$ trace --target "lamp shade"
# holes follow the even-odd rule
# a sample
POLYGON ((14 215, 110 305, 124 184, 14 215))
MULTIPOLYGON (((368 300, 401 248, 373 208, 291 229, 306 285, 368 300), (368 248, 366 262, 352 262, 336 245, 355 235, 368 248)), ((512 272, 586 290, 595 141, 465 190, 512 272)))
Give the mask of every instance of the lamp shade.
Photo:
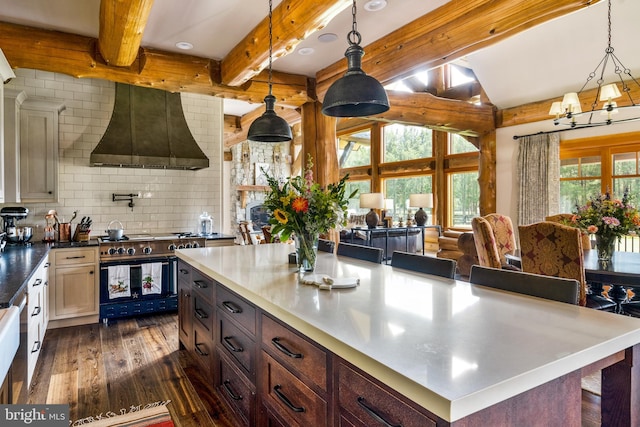
POLYGON ((380 209, 384 209, 384 197, 382 193, 364 193, 360 195, 360 208, 380 209))
POLYGON ((261 142, 284 142, 292 140, 291 126, 285 120, 277 115, 274 109, 276 98, 272 95, 267 95, 264 99, 266 110, 261 116, 252 122, 248 130, 247 139, 252 141, 261 142))
POLYGON ((393 210, 394 208, 394 199, 385 199, 384 202, 384 209, 387 210, 393 210))
POLYGON ((620 98, 621 94, 616 84, 612 83, 612 84, 605 85, 601 87, 600 97, 599 100, 602 101, 609 101, 612 99, 620 98))
POLYGON ((410 207, 429 208, 433 207, 433 193, 422 193, 420 194, 411 194, 409 199, 409 203, 410 207))
POLYGON ((562 102, 558 101, 554 102, 553 102, 549 112, 549 115, 557 116, 564 113, 564 111, 562 107, 562 102))
POLYGON ((562 108, 572 113, 579 113, 582 111, 580 101, 577 93, 575 92, 565 93, 562 103, 562 108))

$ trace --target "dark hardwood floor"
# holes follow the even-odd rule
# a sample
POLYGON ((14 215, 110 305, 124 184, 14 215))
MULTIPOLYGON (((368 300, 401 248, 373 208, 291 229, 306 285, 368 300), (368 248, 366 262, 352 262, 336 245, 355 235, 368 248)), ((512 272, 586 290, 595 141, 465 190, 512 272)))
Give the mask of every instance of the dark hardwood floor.
MULTIPOLYGON (((47 330, 42 352, 32 382, 32 387, 29 398, 29 403, 69 403, 71 420, 104 414, 108 411, 119 413, 120 409, 166 400, 172 400, 168 405, 176 427, 230 427, 233 422, 216 395, 210 392, 198 370, 191 365, 187 353, 178 349, 177 314, 162 314, 132 319, 111 321, 108 326, 97 324, 47 330)), ((583 390, 582 407, 582 427, 600 427, 600 397, 583 390)))
POLYGON ((171 400, 167 407, 172 415, 176 427, 198 427, 205 426, 228 427, 233 425, 228 415, 216 396, 211 394, 206 387, 198 387, 199 371, 191 367, 186 352, 178 350, 177 314, 162 314, 132 319, 123 319, 109 322, 109 326, 98 324, 47 330, 41 355, 32 382, 29 403, 70 403, 70 417, 72 421, 112 411, 118 413, 123 409, 160 401, 171 400))

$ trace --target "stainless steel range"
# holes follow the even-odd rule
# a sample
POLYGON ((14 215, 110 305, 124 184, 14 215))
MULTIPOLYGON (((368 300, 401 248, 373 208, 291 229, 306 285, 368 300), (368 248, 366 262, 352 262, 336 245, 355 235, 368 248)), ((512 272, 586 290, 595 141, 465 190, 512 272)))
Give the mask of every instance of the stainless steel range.
POLYGON ((177 310, 177 259, 174 254, 175 249, 205 247, 206 238, 188 233, 169 233, 165 234, 136 234, 126 235, 120 240, 110 240, 108 236, 98 237, 100 257, 100 318, 105 324, 110 319, 134 316, 145 314, 177 310))

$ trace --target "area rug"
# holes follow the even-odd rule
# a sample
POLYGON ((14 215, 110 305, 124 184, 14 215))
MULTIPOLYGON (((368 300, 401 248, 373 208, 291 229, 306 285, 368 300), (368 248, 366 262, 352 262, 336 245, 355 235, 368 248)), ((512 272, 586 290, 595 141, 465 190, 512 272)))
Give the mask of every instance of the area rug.
POLYGON ((582 377, 582 389, 583 389, 597 395, 601 395, 601 371, 597 371, 596 373, 586 376, 582 377))
POLYGON ((175 427, 166 405, 171 401, 163 401, 144 405, 132 406, 128 409, 122 409, 117 413, 111 411, 91 417, 84 418, 76 421, 69 425, 73 426, 104 427, 175 427))

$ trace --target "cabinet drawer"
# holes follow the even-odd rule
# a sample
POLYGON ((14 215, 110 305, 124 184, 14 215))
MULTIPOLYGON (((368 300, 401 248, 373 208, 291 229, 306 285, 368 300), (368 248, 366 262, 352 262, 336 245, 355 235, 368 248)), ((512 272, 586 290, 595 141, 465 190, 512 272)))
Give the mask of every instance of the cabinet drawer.
POLYGON ((84 249, 72 249, 68 250, 64 249, 58 249, 54 250, 55 265, 58 266, 80 264, 91 264, 96 262, 96 250, 83 248, 84 249))
POLYGON ((177 279, 179 284, 183 284, 189 287, 191 286, 191 270, 192 272, 191 266, 187 264, 182 260, 178 260, 177 273, 177 279))
POLYGON ((192 291, 199 294, 203 298, 212 306, 214 305, 214 282, 208 277, 196 269, 192 269, 191 273, 191 277, 192 291))
POLYGON ((263 348, 267 349, 275 358, 286 366, 318 386, 325 392, 327 388, 327 376, 326 372, 327 360, 327 353, 309 340, 301 336, 267 316, 263 314, 262 319, 262 342, 263 348))
POLYGON ((251 335, 255 335, 256 329, 256 312, 255 307, 242 298, 223 287, 219 285, 217 288, 217 292, 216 299, 218 307, 231 318, 247 329, 251 335))
POLYGON ((201 295, 194 293, 192 294, 193 312, 193 318, 205 328, 209 331, 209 335, 213 340, 214 316, 214 311, 213 307, 209 304, 208 300, 204 299, 201 295))
POLYGON ((252 385, 246 378, 223 353, 219 353, 218 358, 218 368, 220 373, 217 385, 219 393, 223 396, 244 426, 251 426, 255 425, 255 414, 256 394, 252 385))
POLYGON ((249 374, 251 379, 255 379, 255 343, 250 337, 231 321, 227 319, 224 315, 219 315, 219 346, 223 348, 226 353, 239 363, 240 366, 249 374))
POLYGON ((316 393, 265 352, 261 352, 262 356, 262 386, 261 395, 267 405, 273 408, 278 415, 286 421, 285 425, 294 426, 323 426, 327 424, 327 403, 316 393))
POLYGON ((338 398, 341 414, 344 410, 361 422, 363 426, 377 425, 382 418, 390 425, 401 425, 405 427, 423 427, 436 426, 436 422, 421 413, 386 389, 341 363, 339 363, 339 377, 338 398))
POLYGON ((214 348, 213 341, 210 336, 209 332, 198 324, 194 324, 193 333, 193 340, 194 350, 193 354, 198 364, 203 370, 203 374, 211 380, 214 372, 214 348))

